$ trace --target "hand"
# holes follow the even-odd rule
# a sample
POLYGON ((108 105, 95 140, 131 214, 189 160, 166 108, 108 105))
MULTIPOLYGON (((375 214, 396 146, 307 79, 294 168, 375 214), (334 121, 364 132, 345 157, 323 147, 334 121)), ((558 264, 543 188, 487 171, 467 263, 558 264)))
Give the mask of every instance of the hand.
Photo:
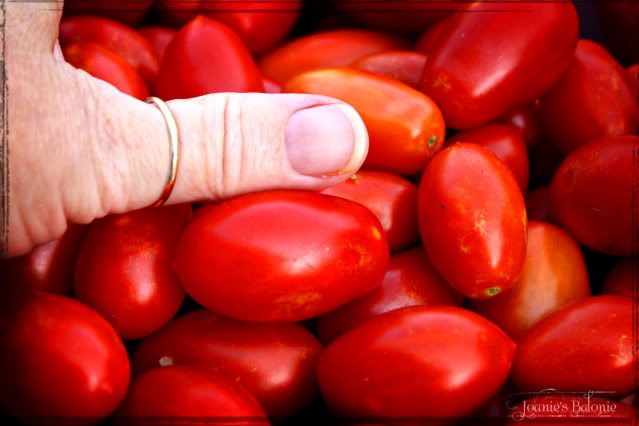
MULTIPOLYGON (((8 2, 7 6, 6 51, 8 78, 10 170, 9 256, 18 255, 61 235, 69 222, 85 224, 105 215, 139 209, 153 204, 161 193, 169 168, 169 138, 162 115, 156 107, 130 97, 64 62, 57 40, 61 12, 59 2, 8 2)), ((311 95, 228 94, 221 93, 188 100, 175 100, 167 103, 178 123, 181 142, 181 159, 175 187, 168 204, 219 199, 253 191, 280 188, 320 189, 337 183, 356 171, 362 164, 368 150, 368 137, 363 122, 353 108, 335 99, 311 95)))

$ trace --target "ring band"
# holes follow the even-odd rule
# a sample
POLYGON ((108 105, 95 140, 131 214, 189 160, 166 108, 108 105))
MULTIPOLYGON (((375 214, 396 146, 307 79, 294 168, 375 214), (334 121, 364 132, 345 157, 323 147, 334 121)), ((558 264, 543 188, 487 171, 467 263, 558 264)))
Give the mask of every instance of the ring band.
POLYGON ((170 166, 169 173, 162 192, 159 198, 151 207, 158 207, 164 205, 170 196, 175 184, 177 174, 180 155, 179 148, 179 134, 177 124, 172 113, 164 101, 156 97, 150 97, 144 100, 145 102, 154 104, 160 111, 164 119, 169 134, 170 144, 170 166))

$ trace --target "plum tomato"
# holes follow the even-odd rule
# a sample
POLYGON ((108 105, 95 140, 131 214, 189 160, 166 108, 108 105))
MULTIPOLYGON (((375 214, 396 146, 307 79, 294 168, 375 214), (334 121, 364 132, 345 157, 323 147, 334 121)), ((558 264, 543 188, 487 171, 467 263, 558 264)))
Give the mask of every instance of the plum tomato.
POLYGON ((113 420, 115 425, 142 425, 166 423, 168 419, 179 420, 179 424, 199 425, 224 424, 230 423, 245 426, 266 426, 270 425, 262 408, 251 394, 232 380, 217 375, 207 370, 190 366, 171 366, 151 369, 138 376, 132 381, 131 388, 113 420))
POLYGON ((580 40, 572 63, 564 75, 541 99, 541 115, 546 133, 561 152, 567 153, 598 137, 635 134, 639 128, 639 107, 637 85, 628 75, 626 70, 600 45, 588 40, 580 40))
POLYGON ((457 418, 471 413, 496 393, 507 379, 516 345, 496 326, 482 317, 464 309, 448 306, 420 306, 400 309, 375 317, 338 338, 326 348, 320 360, 318 374, 321 393, 331 409, 341 416, 383 419, 389 417, 430 418, 457 418))
POLYGON ((158 72, 160 64, 159 58, 151 45, 144 37, 134 30, 120 23, 107 19, 90 16, 78 16, 65 19, 60 23, 59 36, 62 45, 85 41, 92 41, 115 52, 123 58, 135 69, 148 85, 152 84, 158 72))
POLYGON ((437 41, 439 37, 446 33, 446 27, 451 21, 451 16, 445 18, 438 21, 422 34, 415 44, 415 50, 423 53, 427 55, 431 52, 437 41))
POLYGON ((578 18, 573 2, 535 1, 495 2, 473 2, 467 8, 452 15, 442 35, 438 36, 429 55, 422 79, 422 90, 434 100, 441 108, 448 126, 455 129, 468 129, 498 118, 516 106, 531 102, 551 87, 561 76, 572 60, 578 37, 578 18))
POLYGON ((475 144, 457 143, 441 151, 428 165, 422 177, 418 191, 418 218, 422 240, 429 258, 435 268, 447 282, 467 297, 478 299, 487 299, 513 287, 521 275, 525 258, 527 231, 527 219, 524 201, 521 191, 510 170, 490 150, 475 144))
POLYGON ((146 209, 119 215, 111 215, 93 222, 78 259, 75 274, 75 293, 77 298, 103 315, 125 339, 141 338, 159 329, 175 315, 184 299, 185 294, 171 266, 177 242, 191 215, 190 205, 177 205, 166 207, 146 209))
POLYGON ((630 74, 631 78, 635 83, 635 85, 639 85, 639 63, 638 63, 631 66, 626 71, 630 74))
POLYGON ((637 261, 631 257, 627 257, 619 260, 606 276, 603 286, 602 293, 606 294, 622 296, 633 300, 633 273, 637 273, 633 271, 637 261))
POLYGON ((349 200, 308 191, 282 190, 248 194, 224 201, 210 208, 188 226, 178 245, 174 267, 188 294, 199 303, 213 311, 242 320, 261 322, 290 322, 314 317, 334 309, 366 293, 381 284, 388 264, 389 250, 381 224, 367 208, 349 200))
POLYGON ((632 252, 632 227, 637 219, 632 207, 633 197, 633 162, 639 150, 639 136, 617 136, 598 139, 580 147, 565 158, 555 175, 550 186, 551 196, 552 218, 570 232, 576 240, 588 247, 597 251, 618 256, 630 256, 632 252))
POLYGON ((285 84, 289 79, 304 72, 325 68, 349 66, 358 59, 371 54, 388 50, 404 49, 408 47, 408 43, 398 38, 378 32, 362 30, 347 29, 320 32, 296 39, 274 50, 261 58, 259 65, 263 75, 281 84, 285 84))
POLYGON ((522 194, 526 194, 528 186, 529 174, 529 166, 527 149, 526 144, 519 130, 510 125, 498 123, 493 123, 457 133, 446 141, 447 146, 459 142, 474 143, 482 146, 495 154, 512 172, 521 190, 522 194))
POLYGON ((567 392, 577 392, 591 390, 617 392, 621 394, 633 391, 637 382, 633 338, 633 308, 631 300, 622 297, 605 295, 584 298, 567 305, 540 321, 520 339, 513 364, 511 376, 516 386, 523 391, 540 391, 544 389, 554 389, 567 392))
POLYGON ((320 317, 317 322, 317 332, 322 342, 328 343, 358 325, 376 316, 408 306, 433 305, 448 305, 461 306, 464 299, 435 272, 422 248, 415 248, 391 256, 386 274, 381 286, 343 306, 320 317))
POLYGON ((237 33, 253 54, 260 55, 273 48, 286 37, 299 17, 302 7, 302 0, 277 0, 273 1, 233 0, 203 0, 201 4, 200 13, 226 24, 237 33))
POLYGON ((269 416, 275 419, 294 415, 311 401, 317 392, 316 369, 323 348, 314 336, 300 324, 253 324, 225 318, 208 311, 200 310, 181 316, 156 333, 142 341, 133 355, 133 370, 135 375, 153 367, 176 365, 197 365, 232 379, 246 389, 258 400, 269 416))
POLYGON ((528 242, 525 262, 521 277, 514 288, 500 296, 486 301, 472 301, 468 307, 493 322, 517 341, 531 328, 547 315, 572 302, 590 295, 589 280, 583 255, 579 246, 569 234, 559 227, 548 223, 531 221, 528 228, 528 242))
POLYGON ((411 182, 399 176, 384 172, 362 170, 343 182, 323 190, 322 193, 347 199, 360 203, 373 212, 383 227, 390 249, 396 251, 405 248, 417 240, 419 234, 417 220, 417 187, 411 182))
POLYGON ((94 77, 104 81, 110 84, 123 93, 139 99, 143 99, 147 98, 149 93, 146 85, 143 79, 127 61, 119 55, 111 50, 91 41, 84 41, 66 45, 63 49, 63 54, 67 62, 73 66, 85 71, 94 77))
POLYGON ((109 415, 116 409, 124 397, 129 383, 130 367, 126 349, 115 331, 100 315, 84 305, 67 297, 44 292, 33 292, 1 301, 0 318, 0 374, 2 381, 0 388, 0 406, 3 413, 18 417, 28 424, 43 422, 42 418, 68 418, 84 417, 88 421, 96 421, 109 415))
POLYGON ((249 51, 235 32, 226 25, 204 16, 197 16, 183 27, 175 36, 167 48, 155 84, 155 89, 158 96, 165 100, 191 98, 217 92, 264 92, 262 77, 249 51))
POLYGON ((60 238, 35 248, 30 252, 22 256, 5 260, 2 266, 5 270, 8 289, 20 291, 29 291, 38 290, 61 294, 70 294, 73 287, 73 277, 76 261, 87 231, 86 225, 69 224, 66 231, 60 238))
POLYGON ((368 155, 364 163, 364 168, 382 170, 402 175, 416 174, 422 171, 430 159, 443 146, 445 135, 445 126, 441 112, 435 103, 425 95, 395 80, 358 70, 346 68, 330 68, 300 74, 288 81, 282 91, 289 93, 306 93, 329 96, 342 100, 355 108, 362 118, 367 128, 370 142, 368 155))
POLYGON ((535 220, 540 221, 551 222, 550 188, 543 186, 537 188, 526 195, 526 200, 525 200, 528 219, 531 221, 535 220))
POLYGON ((264 77, 263 80, 264 87, 266 93, 273 93, 271 94, 281 93, 282 89, 281 85, 273 80, 267 77, 264 77))
POLYGON ((388 77, 399 81, 413 88, 418 88, 421 81, 421 76, 427 60, 427 56, 423 53, 403 50, 392 50, 372 54, 361 58, 355 61, 352 65, 355 68, 388 77))

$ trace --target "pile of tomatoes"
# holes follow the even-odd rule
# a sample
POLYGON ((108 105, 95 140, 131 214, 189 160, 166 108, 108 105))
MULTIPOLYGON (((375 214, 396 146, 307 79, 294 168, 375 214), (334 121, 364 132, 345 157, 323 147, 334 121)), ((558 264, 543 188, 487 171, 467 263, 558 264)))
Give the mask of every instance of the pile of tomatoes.
POLYGON ((632 260, 639 252, 639 90, 639 4, 596 1, 607 45, 579 38, 579 16, 571 1, 300 1, 67 1, 59 38, 66 61, 142 100, 151 94, 166 100, 223 92, 309 93, 337 97, 357 109, 369 132, 370 150, 362 170, 344 182, 320 192, 285 190, 254 193, 205 205, 175 205, 110 216, 86 225, 70 224, 64 236, 2 265, 6 278, 0 315, 0 412, 22 421, 143 423, 236 424, 541 424, 636 425, 638 264, 632 260))

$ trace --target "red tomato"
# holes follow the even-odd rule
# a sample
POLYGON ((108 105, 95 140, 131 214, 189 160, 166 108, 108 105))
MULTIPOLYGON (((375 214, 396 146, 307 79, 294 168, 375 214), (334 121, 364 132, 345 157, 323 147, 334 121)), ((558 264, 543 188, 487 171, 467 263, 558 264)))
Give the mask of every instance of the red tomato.
POLYGON ((606 277, 604 283, 602 293, 621 296, 628 298, 632 300, 633 298, 633 258, 628 257, 620 260, 617 263, 609 272, 606 277))
POLYGON ((637 41, 639 38, 639 4, 633 1, 624 1, 594 0, 595 5, 603 27, 606 38, 606 43, 616 56, 628 63, 639 61, 639 45, 637 41))
POLYGON ((120 56, 116 53, 94 42, 85 41, 66 45, 63 49, 63 54, 67 62, 75 67, 83 70, 90 74, 94 77, 102 80, 112 85, 120 91, 138 99, 144 99, 148 97, 148 90, 142 77, 120 56))
POLYGON ((448 139, 446 143, 450 145, 460 142, 473 143, 482 146, 492 152, 509 168, 516 180, 523 194, 527 192, 529 175, 529 167, 527 149, 525 142, 519 130, 512 126, 505 124, 494 123, 481 126, 473 129, 460 132, 448 139))
POLYGON ((64 15, 97 15, 101 17, 112 19, 122 22, 128 25, 133 25, 139 22, 147 12, 151 6, 154 0, 137 0, 133 1, 129 0, 64 0, 64 15))
POLYGON ((429 164, 424 173, 419 187, 418 202, 418 216, 422 240, 432 264, 445 280, 463 294, 476 300, 489 298, 513 287, 521 275, 526 251, 526 231, 527 219, 523 197, 511 172, 497 157, 485 148, 474 144, 458 143, 439 153, 429 164))
POLYGON ((138 32, 140 34, 148 41, 160 62, 164 56, 166 49, 177 33, 175 30, 169 28, 157 26, 150 26, 139 29, 138 32))
POLYGON ((339 338, 326 349, 320 360, 318 374, 321 393, 331 409, 341 416, 392 417, 424 417, 429 418, 458 417, 468 414, 480 406, 496 393, 507 378, 516 345, 497 327, 480 316, 457 307, 439 306, 404 308, 373 318, 339 338))
POLYGON ((511 125, 519 129, 526 143, 527 148, 532 148, 538 145, 543 136, 543 132, 539 108, 533 103, 520 106, 513 109, 497 120, 499 121, 511 125))
POLYGON ((526 195, 526 207, 528 219, 531 221, 533 220, 550 222, 551 203, 550 196, 550 189, 547 187, 540 187, 530 192, 526 195))
POLYGON ((33 292, 15 299, 2 300, 3 307, 0 312, 0 375, 2 382, 0 389, 0 407, 4 413, 21 418, 27 424, 42 422, 41 417, 86 417, 91 420, 97 420, 107 416, 115 410, 125 395, 129 382, 130 367, 125 347, 112 327, 94 311, 72 299, 44 292, 33 292))
POLYGON ((69 224, 65 233, 58 239, 37 247, 27 254, 16 258, 5 260, 2 265, 5 269, 7 286, 13 290, 24 291, 40 290, 53 293, 70 294, 73 286, 73 274, 77 257, 85 237, 87 228, 81 225, 69 224))
POLYGON ((637 98, 637 85, 629 79, 625 69, 601 46, 589 40, 580 40, 572 64, 560 80, 541 98, 541 114, 545 129, 553 142, 562 152, 567 153, 597 137, 620 135, 635 134, 639 127, 639 108, 637 98))
POLYGON ((634 390, 637 381, 633 353, 633 312, 632 301, 625 298, 614 296, 596 296, 579 300, 555 312, 538 323, 520 340, 513 364, 512 377, 518 388, 524 391, 538 391, 551 388, 561 391, 580 391, 591 389, 628 393, 634 390))
POLYGON ((524 425, 549 426, 567 425, 572 426, 589 426, 599 424, 603 424, 611 426, 629 426, 634 425, 635 411, 632 407, 622 404, 617 401, 607 400, 595 397, 589 392, 583 395, 561 395, 551 393, 546 395, 535 396, 524 401, 511 409, 509 415, 510 419, 508 426, 524 425))
POLYGON ((299 17, 302 6, 302 0, 273 0, 267 1, 239 0, 204 0, 200 12, 229 26, 235 31, 254 54, 261 54, 275 47, 279 42, 285 38, 299 17))
POLYGON ((392 50, 373 54, 360 58, 351 65, 355 68, 392 78, 417 89, 421 81, 421 76, 426 63, 427 57, 425 54, 413 51, 397 50, 392 50))
POLYGON ((258 62, 263 75, 281 84, 293 77, 304 72, 325 68, 347 66, 362 57, 378 52, 406 48, 407 43, 397 38, 380 33, 362 30, 334 30, 309 35, 292 41, 267 54, 258 62))
POLYGON ((338 10, 369 26, 380 29, 408 33, 417 33, 423 31, 435 21, 440 20, 449 15, 454 11, 463 7, 464 3, 457 0, 448 1, 436 0, 387 0, 383 1, 375 0, 332 0, 338 10))
POLYGON ((207 311, 203 310, 187 314, 173 321, 160 331, 144 340, 136 350, 133 360, 134 373, 158 366, 181 365, 197 365, 233 379, 252 394, 261 404, 268 415, 277 418, 293 415, 309 403, 316 394, 317 386, 315 374, 318 360, 323 348, 313 335, 299 324, 266 325, 245 323, 222 317, 207 311))
POLYGON ((414 49, 427 55, 432 51, 439 37, 445 35, 447 30, 447 25, 451 22, 452 18, 448 17, 440 20, 429 28, 418 40, 414 49))
POLYGON ((384 172, 362 170, 345 181, 322 191, 325 194, 336 196, 360 203, 373 212, 383 227, 390 249, 394 251, 405 248, 417 240, 419 232, 417 222, 417 188, 413 183, 399 176, 384 172))
POLYGON ((533 101, 548 89, 562 74, 571 62, 578 35, 578 20, 574 5, 570 2, 525 1, 507 2, 492 2, 473 2, 468 8, 453 15, 443 34, 438 37, 428 59, 422 80, 422 90, 434 99, 442 110, 448 126, 457 129, 471 128, 495 119, 517 106, 533 101))
POLYGON ((264 87, 261 75, 247 48, 235 33, 227 26, 204 16, 198 16, 180 30, 169 45, 165 53, 155 86, 158 96, 165 100, 196 97, 217 92, 264 92, 264 87))
POLYGON ((191 425, 209 425, 225 419, 236 425, 236 420, 245 420, 238 424, 246 426, 269 425, 264 412, 255 398, 239 385, 231 380, 216 375, 206 370, 187 366, 173 366, 151 369, 135 378, 127 395, 114 420, 114 424, 149 424, 149 419, 156 419, 156 422, 164 422, 168 419, 180 420, 191 425))
POLYGON ((636 223, 636 211, 633 217, 633 158, 639 149, 639 137, 625 136, 601 138, 585 145, 572 152, 563 162, 554 177, 550 187, 553 218, 566 229, 581 243, 595 250, 605 253, 622 256, 630 256, 632 252, 632 231, 633 219, 636 223))
POLYGON ((263 77, 263 82, 266 94, 267 93, 281 93, 282 89, 281 85, 273 80, 266 77, 263 77))
POLYGON ((576 300, 584 298, 590 295, 589 281, 585 262, 580 248, 570 235, 557 226, 542 222, 530 222, 528 229, 528 241, 526 259, 521 277, 514 288, 499 297, 484 301, 474 301, 469 305, 471 309, 493 322, 517 341, 531 328, 543 318, 562 307, 576 300))
POLYGON ((416 248, 395 255, 390 258, 389 266, 381 286, 367 294, 319 318, 317 324, 317 331, 322 342, 327 343, 364 322, 376 316, 408 306, 431 305, 453 305, 460 306, 463 301, 463 297, 452 289, 434 270, 424 252, 422 248, 416 248))
POLYGON ((178 245, 174 267, 188 294, 205 307, 225 315, 243 320, 263 322, 288 322, 310 318, 329 311, 371 290, 381 283, 388 263, 388 246, 380 223, 369 210, 359 204, 339 198, 306 191, 268 191, 245 195, 223 202, 210 209, 189 225, 178 245))
POLYGON ((117 22, 102 18, 87 16, 80 16, 66 19, 61 22, 59 32, 60 41, 62 45, 86 41, 92 41, 115 52, 123 58, 137 71, 147 84, 152 84, 159 70, 159 59, 150 43, 134 30, 117 22))
POLYGON ((628 68, 627 70, 635 84, 635 85, 639 84, 639 63, 637 63, 628 68))
POLYGON ((109 321, 123 338, 134 339, 143 337, 157 330, 165 324, 176 314, 184 298, 184 292, 171 268, 171 263, 177 242, 190 216, 190 205, 178 205, 167 207, 146 209, 120 215, 114 215, 95 221, 92 225, 79 257, 75 277, 75 294, 78 299, 97 310, 109 321))
POLYGON ((362 118, 367 128, 370 140, 368 155, 363 167, 383 170, 398 174, 409 175, 421 172, 429 160, 443 145, 445 134, 445 126, 440 110, 430 98, 394 80, 357 70, 344 68, 337 68, 306 72, 288 81, 283 90, 289 93, 308 93, 329 96, 340 99, 354 107, 362 118))

